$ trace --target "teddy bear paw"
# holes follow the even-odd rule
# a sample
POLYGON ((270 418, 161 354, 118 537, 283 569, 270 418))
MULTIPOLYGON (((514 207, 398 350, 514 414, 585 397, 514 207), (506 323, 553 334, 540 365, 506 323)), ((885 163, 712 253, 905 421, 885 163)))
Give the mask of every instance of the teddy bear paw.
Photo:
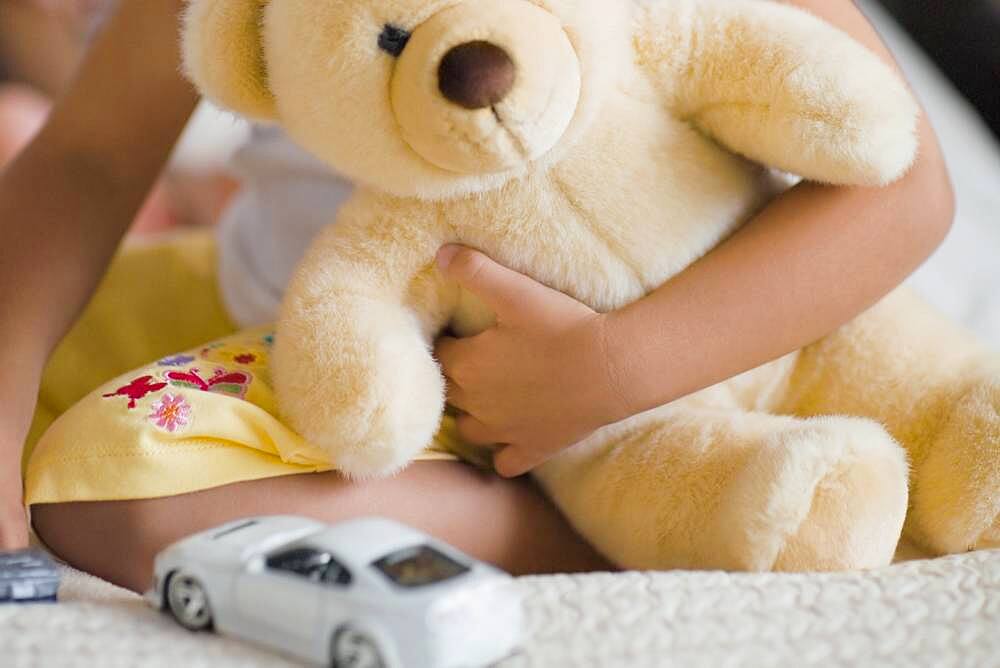
POLYGON ((444 406, 444 380, 424 344, 415 337, 397 332, 390 336, 361 340, 352 349, 344 338, 336 364, 312 360, 285 350, 274 367, 274 378, 282 415, 304 439, 327 454, 334 468, 350 478, 359 479, 389 476, 404 468, 430 444, 439 426, 444 406))
POLYGON ((976 549, 1000 547, 1000 374, 975 381, 960 392, 939 432, 927 447, 915 475, 912 507, 906 530, 916 541, 938 553, 955 553, 976 549))
POLYGON ((880 425, 868 420, 838 417, 813 418, 790 430, 776 434, 756 452, 733 484, 722 507, 728 551, 737 568, 756 571, 824 571, 872 568, 889 564, 893 558, 904 521, 908 498, 908 467, 905 452, 880 425))

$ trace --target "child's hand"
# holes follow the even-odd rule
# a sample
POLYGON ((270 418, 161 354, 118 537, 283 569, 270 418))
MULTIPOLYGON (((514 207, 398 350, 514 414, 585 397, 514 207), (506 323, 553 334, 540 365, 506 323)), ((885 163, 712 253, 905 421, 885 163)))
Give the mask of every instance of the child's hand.
POLYGON ((26 514, 22 502, 22 491, 20 475, 8 474, 0 469, 0 551, 23 549, 28 546, 28 530, 26 514))
POLYGON ((27 521, 23 507, 19 503, 12 508, 0 509, 0 551, 15 551, 28 547, 28 532, 27 521))
MULTIPOLYGON (((24 549, 28 546, 28 522, 23 500, 23 490, 21 465, 23 444, 26 438, 35 404, 41 373, 41 362, 31 363, 41 358, 33 354, 27 346, 14 344, 9 347, 0 346, 0 365, 6 372, 0 380, 0 405, 3 409, 0 413, 0 551, 24 549)), ((7 341, 19 341, 9 328, 4 328, 3 333, 7 335, 7 341)))
POLYGON ((483 445, 502 444, 493 461, 498 474, 509 477, 523 474, 599 428, 631 414, 614 388, 612 371, 603 350, 604 317, 583 304, 500 265, 479 252, 457 246, 445 246, 437 256, 442 273, 482 300, 497 313, 497 326, 468 339, 441 338, 435 351, 448 379, 448 403, 466 413, 458 419, 459 434, 469 442, 483 445))

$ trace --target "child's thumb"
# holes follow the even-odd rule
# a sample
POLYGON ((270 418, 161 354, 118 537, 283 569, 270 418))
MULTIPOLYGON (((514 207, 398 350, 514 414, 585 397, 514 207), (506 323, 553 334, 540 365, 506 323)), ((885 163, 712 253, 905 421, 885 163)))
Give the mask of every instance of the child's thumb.
POLYGON ((533 280, 496 262, 481 252, 460 245, 444 246, 437 254, 437 264, 444 275, 481 299, 497 314, 499 320, 508 319, 520 312, 530 300, 531 292, 541 286, 533 280))

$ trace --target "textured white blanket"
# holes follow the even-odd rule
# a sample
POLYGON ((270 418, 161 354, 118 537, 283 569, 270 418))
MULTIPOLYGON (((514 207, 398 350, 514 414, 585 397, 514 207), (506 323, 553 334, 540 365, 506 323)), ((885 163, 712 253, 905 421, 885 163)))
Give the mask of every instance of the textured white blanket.
MULTIPOLYGON (((941 559, 913 561, 866 574, 795 575, 736 575, 720 573, 640 573, 521 578, 527 603, 528 639, 523 651, 502 666, 757 666, 1000 666, 1000 552, 979 552, 941 559)), ((166 617, 146 607, 138 597, 77 573, 68 575, 60 605, 0 609, 0 664, 7 666, 213 666, 293 666, 279 657, 227 639, 185 632, 166 617)))
MULTIPOLYGON (((982 552, 935 560, 915 560, 871 573, 790 576, 701 573, 629 574, 524 578, 520 581, 528 600, 529 637, 523 652, 504 664, 514 666, 811 666, 1000 666, 1000 552, 982 552)), ((55 606, 0 607, 0 666, 292 666, 276 656, 228 640, 186 633, 128 593, 77 572, 66 570, 62 603, 55 606)), ((900 58, 935 122, 951 166, 959 199, 959 217, 952 237, 933 260, 914 278, 914 285, 940 307, 970 325, 995 345, 1000 341, 1000 151, 963 102, 871 3, 863 2, 900 58)))

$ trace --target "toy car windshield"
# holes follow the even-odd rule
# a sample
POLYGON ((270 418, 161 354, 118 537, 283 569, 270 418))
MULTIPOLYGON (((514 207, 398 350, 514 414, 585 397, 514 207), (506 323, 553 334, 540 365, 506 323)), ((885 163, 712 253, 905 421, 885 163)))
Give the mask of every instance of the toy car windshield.
POLYGON ((375 561, 372 565, 394 583, 402 587, 413 588, 437 583, 454 578, 468 572, 469 568, 428 545, 422 545, 401 550, 375 561))

